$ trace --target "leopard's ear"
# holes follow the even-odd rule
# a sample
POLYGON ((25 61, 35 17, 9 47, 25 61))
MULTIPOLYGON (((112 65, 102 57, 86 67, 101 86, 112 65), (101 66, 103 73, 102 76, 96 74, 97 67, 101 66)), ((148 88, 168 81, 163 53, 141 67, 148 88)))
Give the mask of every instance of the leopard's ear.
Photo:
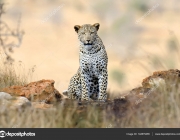
POLYGON ((75 25, 74 28, 77 33, 78 33, 78 29, 79 30, 81 26, 77 25, 75 25))
POLYGON ((95 26, 97 30, 97 32, 100 26, 100 24, 98 23, 93 24, 94 28, 95 26))

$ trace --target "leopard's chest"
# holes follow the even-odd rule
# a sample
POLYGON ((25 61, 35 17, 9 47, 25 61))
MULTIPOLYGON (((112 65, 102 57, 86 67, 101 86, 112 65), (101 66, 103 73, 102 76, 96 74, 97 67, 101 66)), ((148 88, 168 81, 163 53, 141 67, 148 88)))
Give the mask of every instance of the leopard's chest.
POLYGON ((106 61, 106 57, 105 59, 104 55, 100 54, 96 56, 88 56, 87 58, 87 55, 80 55, 80 67, 82 71, 92 76, 94 76, 98 77, 99 73, 101 73, 102 69, 104 69, 104 66, 105 68, 107 64, 106 61))

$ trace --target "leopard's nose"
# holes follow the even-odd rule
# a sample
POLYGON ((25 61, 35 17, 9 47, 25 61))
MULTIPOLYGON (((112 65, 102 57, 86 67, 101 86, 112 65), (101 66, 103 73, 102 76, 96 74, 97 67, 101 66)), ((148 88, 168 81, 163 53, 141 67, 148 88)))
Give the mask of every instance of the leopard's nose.
POLYGON ((89 43, 91 41, 89 40, 85 40, 89 43))

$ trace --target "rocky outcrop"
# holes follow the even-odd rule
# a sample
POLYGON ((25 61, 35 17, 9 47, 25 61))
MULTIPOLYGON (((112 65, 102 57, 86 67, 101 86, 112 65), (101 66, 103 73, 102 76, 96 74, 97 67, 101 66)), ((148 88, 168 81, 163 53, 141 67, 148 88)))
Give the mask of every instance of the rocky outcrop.
POLYGON ((176 70, 171 69, 167 71, 158 71, 154 72, 152 76, 146 77, 148 78, 143 79, 142 84, 142 86, 131 90, 129 94, 126 98, 130 96, 136 96, 138 98, 146 98, 146 96, 147 96, 157 88, 161 86, 163 86, 168 87, 172 85, 176 85, 180 83, 180 71, 176 69, 176 70))
POLYGON ((174 82, 179 83, 180 81, 180 71, 177 69, 173 70, 175 69, 171 69, 167 71, 157 71, 153 73, 153 75, 148 77, 144 79, 143 80, 142 84, 143 88, 151 88, 159 86, 159 84, 165 84, 165 82, 174 82))
POLYGON ((130 112, 133 110, 137 109, 142 106, 141 105, 142 102, 146 102, 146 99, 149 99, 151 94, 151 98, 156 98, 156 94, 160 93, 159 92, 158 88, 162 87, 166 89, 166 91, 170 91, 174 89, 171 88, 177 88, 180 83, 180 71, 176 69, 175 70, 171 69, 167 71, 157 71, 153 73, 153 75, 146 78, 142 80, 142 86, 131 90, 128 94, 123 95, 118 98, 114 99, 113 103, 112 108, 115 114, 119 116, 123 116, 129 112, 130 112))
MULTIPOLYGON (((82 112, 87 110, 86 109, 89 105, 92 106, 96 105, 99 109, 111 111, 111 113, 107 113, 111 116, 112 116, 112 112, 118 117, 123 117, 140 107, 142 102, 145 103, 147 99, 150 99, 151 94, 151 98, 155 98, 159 92, 157 89, 161 87, 169 89, 165 91, 171 91, 169 90, 173 87, 177 87, 177 86, 180 82, 180 71, 178 70, 171 70, 173 69, 166 71, 158 71, 153 73, 152 76, 146 77, 148 78, 143 79, 141 87, 138 87, 125 94, 121 95, 113 100, 109 100, 105 103, 101 103, 96 101, 86 102, 82 102, 78 104, 78 102, 67 99, 59 103, 66 108, 73 108, 74 104, 74 102, 77 102, 77 111, 78 111, 82 112)), ((28 84, 24 86, 13 86, 3 89, 4 92, 0 92, 0 100, 4 98, 4 102, 10 102, 16 106, 22 106, 27 103, 28 105, 30 99, 31 102, 31 106, 34 108, 43 109, 55 109, 56 106, 52 104, 46 104, 49 103, 53 103, 53 102, 61 99, 65 99, 54 87, 54 81, 52 80, 40 80, 42 81, 33 82, 28 84)))
POLYGON ((34 102, 35 101, 44 101, 46 103, 52 103, 57 101, 61 99, 62 97, 62 96, 59 92, 59 91, 54 88, 54 80, 39 80, 41 81, 33 82, 32 82, 26 85, 22 86, 14 86, 16 85, 9 87, 5 88, 1 91, 11 94, 13 96, 21 96, 25 97, 29 100, 34 102))

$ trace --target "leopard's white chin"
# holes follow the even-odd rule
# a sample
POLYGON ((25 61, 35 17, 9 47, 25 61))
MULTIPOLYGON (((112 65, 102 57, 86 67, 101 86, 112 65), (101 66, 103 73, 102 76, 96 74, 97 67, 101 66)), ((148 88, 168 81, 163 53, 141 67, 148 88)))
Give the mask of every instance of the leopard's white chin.
POLYGON ((85 49, 89 51, 90 50, 91 50, 93 45, 84 45, 85 49))

